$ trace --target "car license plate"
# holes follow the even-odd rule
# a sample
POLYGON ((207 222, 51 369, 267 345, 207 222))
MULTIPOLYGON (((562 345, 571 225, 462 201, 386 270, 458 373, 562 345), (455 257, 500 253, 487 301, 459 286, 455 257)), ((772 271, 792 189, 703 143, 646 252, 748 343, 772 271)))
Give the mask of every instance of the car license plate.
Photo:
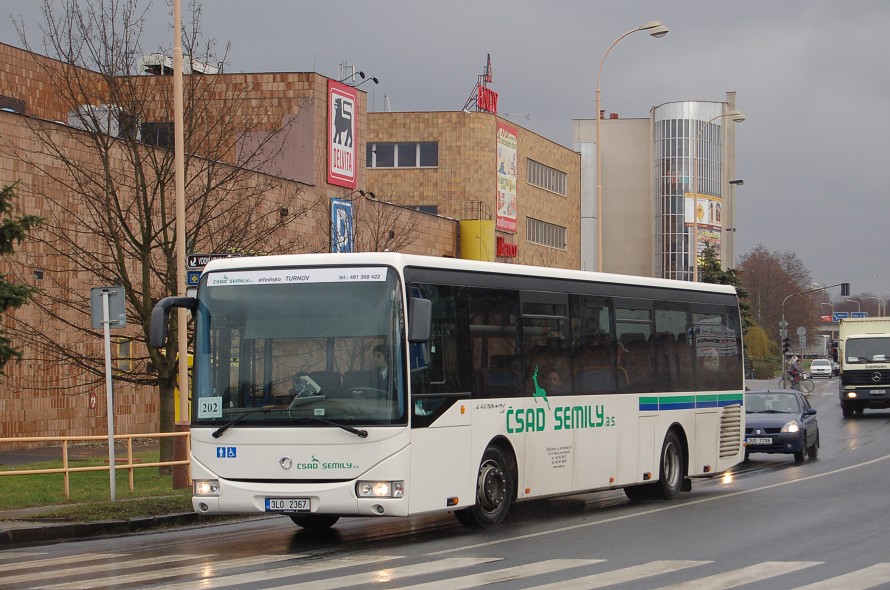
POLYGON ((872 395, 884 395, 886 394, 886 390, 884 389, 873 389, 868 392, 872 395))
POLYGON ((309 498, 265 498, 265 511, 270 512, 308 512, 310 509, 310 502, 309 498))
POLYGON ((772 438, 750 438, 746 440, 746 445, 772 445, 772 438))

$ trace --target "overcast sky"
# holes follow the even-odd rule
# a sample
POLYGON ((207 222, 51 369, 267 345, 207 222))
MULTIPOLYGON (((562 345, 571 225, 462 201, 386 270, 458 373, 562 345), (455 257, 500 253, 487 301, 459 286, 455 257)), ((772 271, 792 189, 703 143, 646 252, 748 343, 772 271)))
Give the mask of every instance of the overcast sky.
MULTIPOLYGON (((737 175, 745 184, 735 190, 737 257, 761 243, 770 251, 794 251, 819 284, 850 282, 853 295, 864 293, 890 299, 890 64, 890 2, 883 0, 750 0, 731 2, 716 0, 635 1, 629 0, 450 0, 444 3, 419 0, 334 1, 206 0, 203 6, 203 36, 232 44, 226 72, 313 71, 335 78, 342 62, 379 79, 379 84, 364 83, 370 110, 382 110, 387 96, 394 111, 458 110, 463 108, 490 53, 500 116, 570 148, 573 119, 594 118, 597 67, 612 41, 648 20, 660 20, 671 32, 657 40, 640 31, 623 39, 606 58, 600 85, 604 110, 631 118, 648 117, 651 106, 682 100, 724 101, 727 90, 737 92, 737 107, 748 119, 737 127, 737 175)), ((8 3, 0 27, 0 41, 21 46, 9 15, 23 15, 32 46, 39 47, 40 10, 30 2, 8 3)), ((171 44, 168 1, 155 1, 142 43, 146 53, 171 44)), ((828 291, 838 301, 839 288, 828 291)), ((185 19, 188 0, 182 0, 185 19)))

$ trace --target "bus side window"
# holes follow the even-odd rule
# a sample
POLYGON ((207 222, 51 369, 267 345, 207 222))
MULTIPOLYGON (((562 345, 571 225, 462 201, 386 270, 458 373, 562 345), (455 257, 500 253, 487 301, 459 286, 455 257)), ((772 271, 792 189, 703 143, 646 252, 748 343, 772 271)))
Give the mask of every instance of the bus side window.
POLYGON ((493 289, 467 288, 468 323, 471 346, 471 357, 474 395, 485 397, 510 397, 522 395, 522 388, 517 365, 505 366, 504 359, 515 359, 518 352, 518 292, 493 289))

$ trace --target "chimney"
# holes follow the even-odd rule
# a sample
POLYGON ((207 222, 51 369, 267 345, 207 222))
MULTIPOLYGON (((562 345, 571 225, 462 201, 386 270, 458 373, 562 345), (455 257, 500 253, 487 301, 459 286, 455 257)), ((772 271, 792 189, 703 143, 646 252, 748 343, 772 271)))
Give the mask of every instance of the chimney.
POLYGON ((610 119, 613 120, 617 120, 619 117, 618 113, 610 113, 610 119))

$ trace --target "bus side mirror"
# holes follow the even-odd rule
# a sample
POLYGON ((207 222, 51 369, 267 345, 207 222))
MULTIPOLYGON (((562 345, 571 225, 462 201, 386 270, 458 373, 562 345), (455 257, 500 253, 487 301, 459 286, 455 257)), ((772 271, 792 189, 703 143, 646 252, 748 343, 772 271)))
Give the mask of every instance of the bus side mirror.
POLYGON ((432 305, 430 299, 416 298, 410 298, 408 309, 408 341, 414 343, 429 341, 431 333, 432 305))
POLYGON ((152 310, 150 322, 150 346, 157 349, 163 348, 166 344, 168 329, 168 325, 170 310, 174 307, 178 308, 182 307, 194 311, 197 306, 197 300, 192 297, 171 296, 164 298, 158 302, 152 310))

